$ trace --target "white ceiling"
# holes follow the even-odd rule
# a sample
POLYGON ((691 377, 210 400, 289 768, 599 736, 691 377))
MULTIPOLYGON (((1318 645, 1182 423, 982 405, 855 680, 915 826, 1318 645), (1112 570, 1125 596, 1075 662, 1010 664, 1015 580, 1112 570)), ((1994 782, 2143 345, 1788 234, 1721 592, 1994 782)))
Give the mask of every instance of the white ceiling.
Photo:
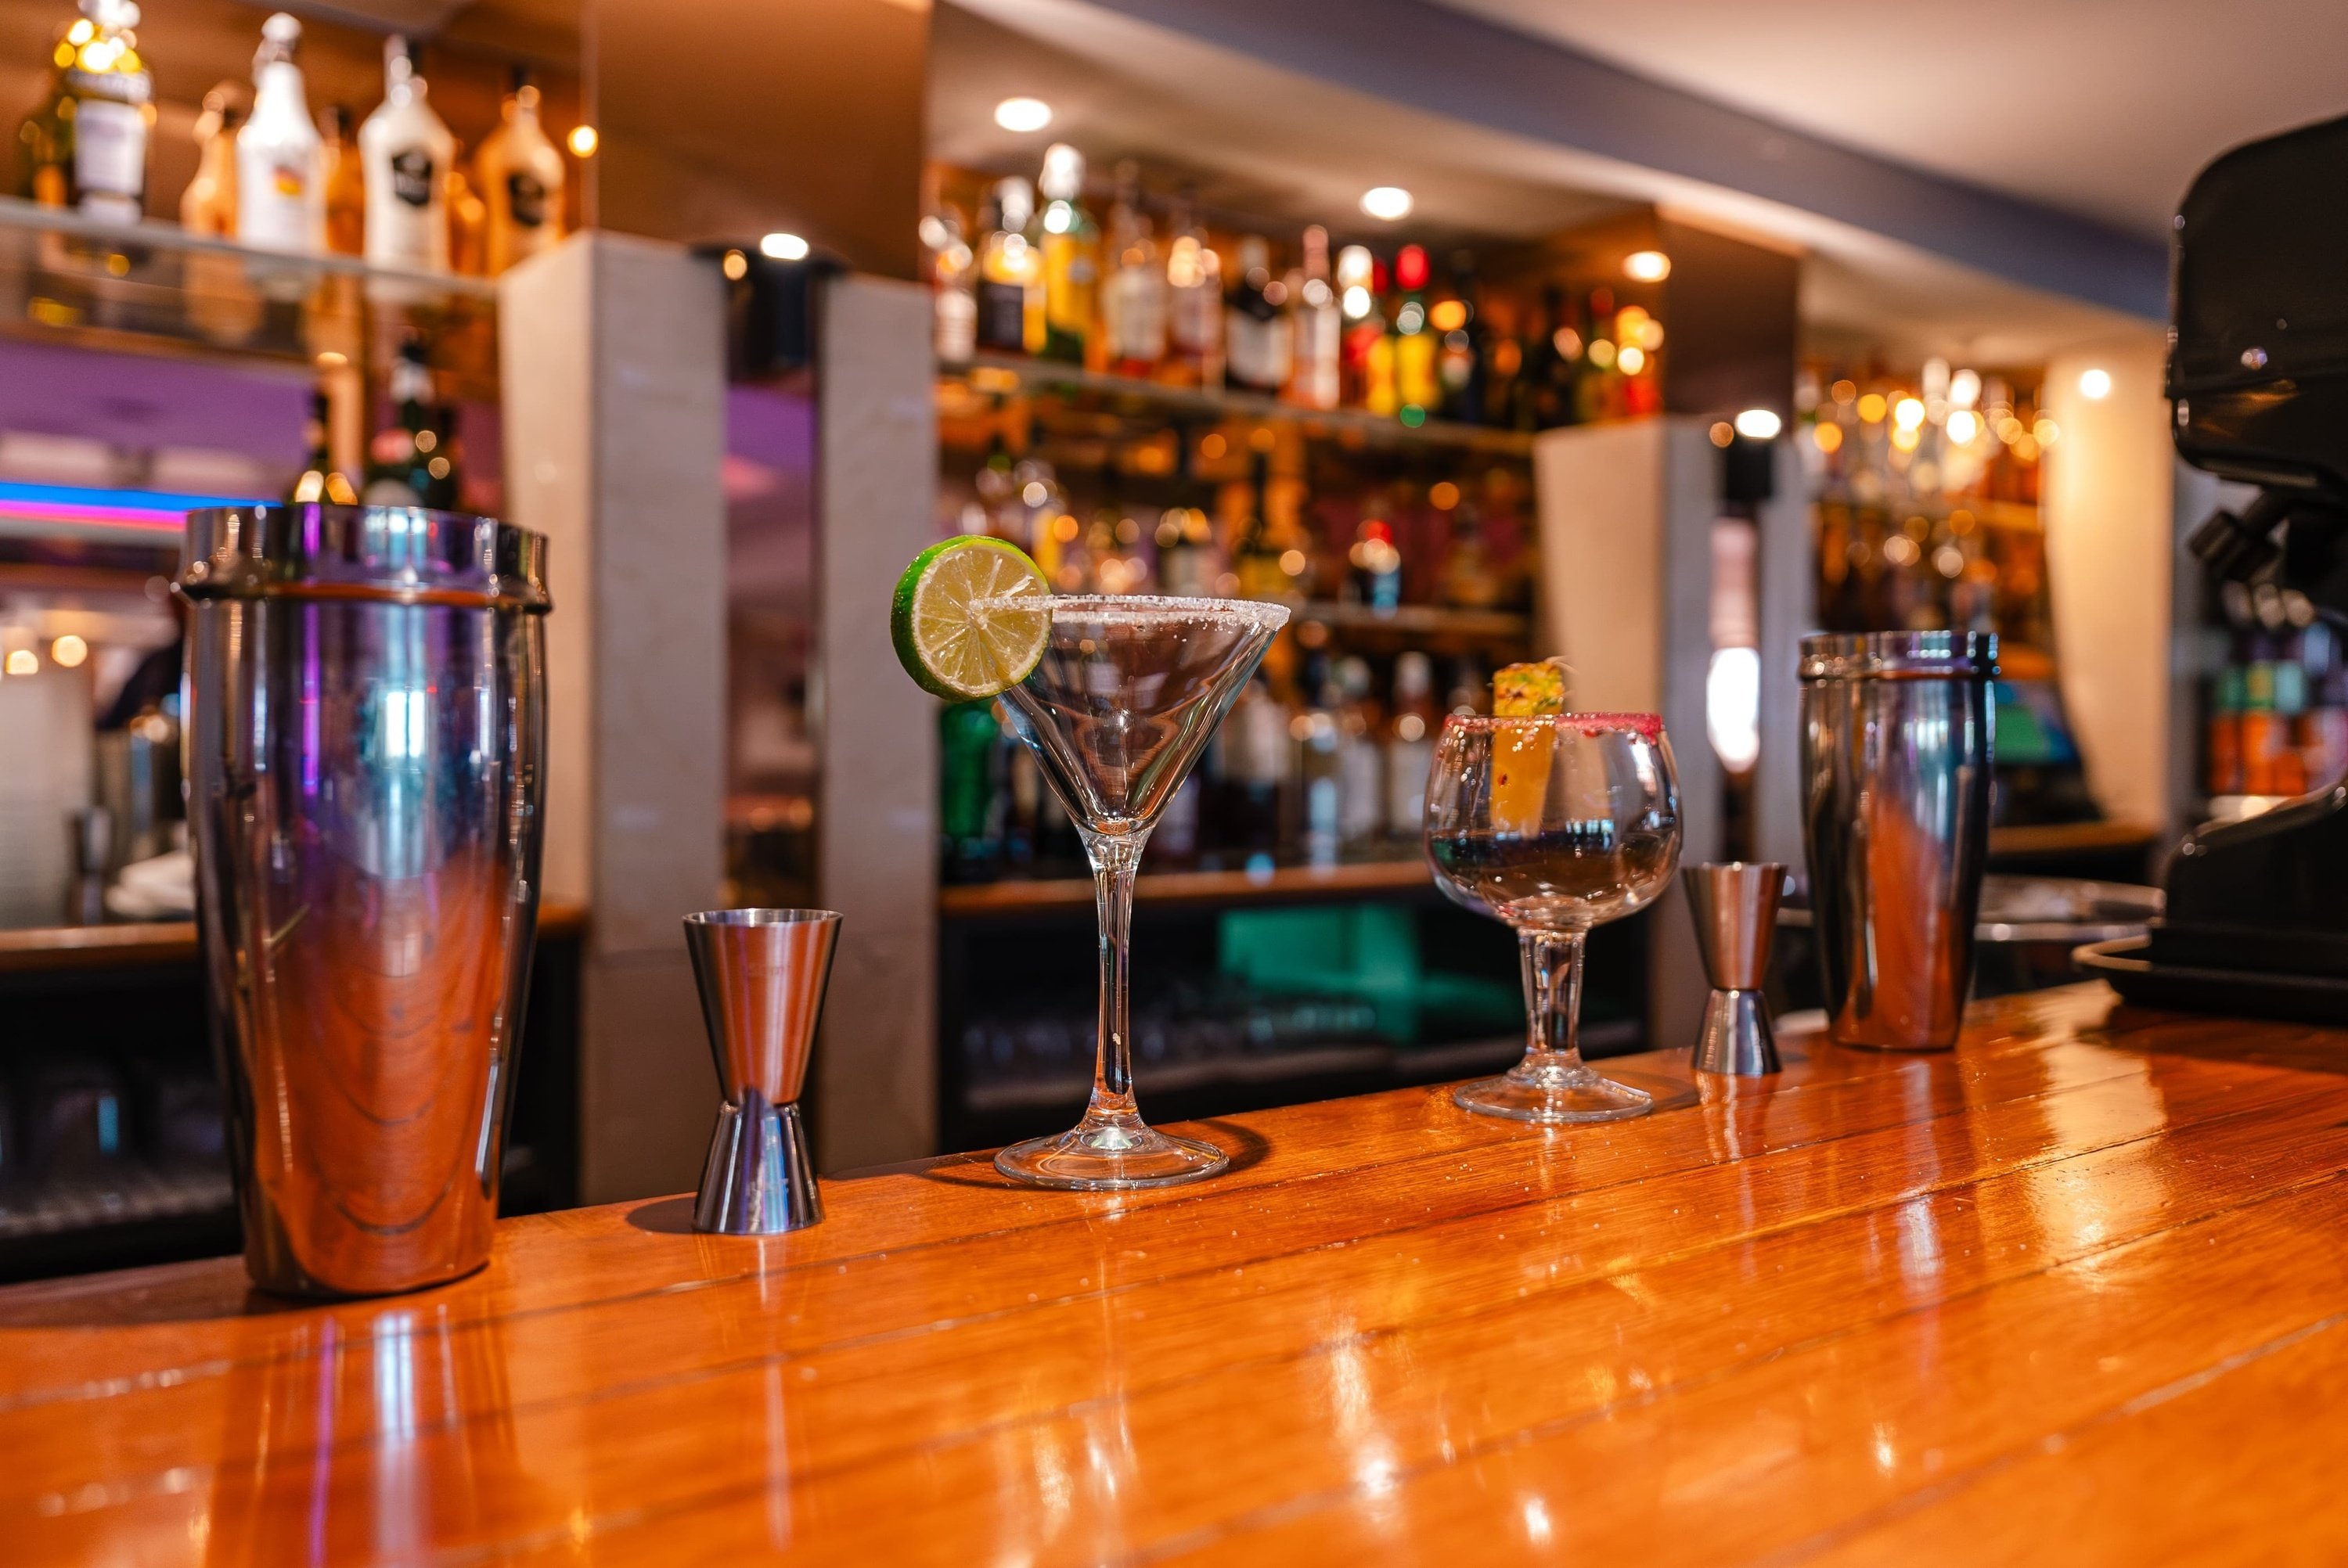
POLYGON ((1584 0, 1437 0, 1441 4, 1564 45, 1634 72, 1845 145, 2166 239, 2169 216, 2193 174, 2227 148, 2273 131, 2348 112, 2348 2, 2331 0, 2048 0, 2026 7, 1887 0, 1643 0, 1629 5, 1584 0))

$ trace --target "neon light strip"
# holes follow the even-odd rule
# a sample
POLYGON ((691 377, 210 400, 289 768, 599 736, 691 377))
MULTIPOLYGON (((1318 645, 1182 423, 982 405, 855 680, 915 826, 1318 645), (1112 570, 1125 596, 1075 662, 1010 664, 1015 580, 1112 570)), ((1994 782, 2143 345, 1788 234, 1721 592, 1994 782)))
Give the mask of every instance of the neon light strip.
POLYGON ((31 522, 105 527, 177 534, 183 528, 186 511, 201 507, 248 504, 237 497, 136 490, 42 485, 0 481, 0 517, 31 522))

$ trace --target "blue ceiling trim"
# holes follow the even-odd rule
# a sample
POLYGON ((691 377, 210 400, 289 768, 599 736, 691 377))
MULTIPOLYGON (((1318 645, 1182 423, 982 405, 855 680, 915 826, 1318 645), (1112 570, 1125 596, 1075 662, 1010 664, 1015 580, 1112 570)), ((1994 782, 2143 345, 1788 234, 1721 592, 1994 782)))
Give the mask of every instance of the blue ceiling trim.
POLYGON ((1091 4, 1338 86, 1459 121, 1746 193, 1892 239, 2013 282, 2157 321, 2168 319, 2166 246, 2081 217, 1859 151, 1637 75, 1588 55, 1423 0, 1090 0, 1091 4))

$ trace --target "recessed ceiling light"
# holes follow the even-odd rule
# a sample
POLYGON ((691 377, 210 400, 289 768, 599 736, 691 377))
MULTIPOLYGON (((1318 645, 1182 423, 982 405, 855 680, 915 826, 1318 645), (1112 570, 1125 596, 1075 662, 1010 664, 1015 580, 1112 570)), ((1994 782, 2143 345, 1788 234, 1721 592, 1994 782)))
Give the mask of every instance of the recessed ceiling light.
POLYGON ((1670 259, 1664 252, 1653 250, 1644 250, 1632 252, 1625 257, 1623 265, 1624 274, 1634 282, 1659 282, 1668 277, 1671 268, 1670 259))
POLYGON ((2113 389, 2113 379, 2109 372, 2100 367, 2087 369, 2080 374, 2078 384, 2079 391, 2086 399, 2099 401, 2108 396, 2113 389))
POLYGON ((1361 210, 1366 215, 1385 221, 1397 221, 1410 214, 1414 204, 1410 191, 1398 187, 1380 186, 1365 191, 1360 200, 1361 210))
POLYGON ((1042 130, 1051 123, 1054 114, 1048 104, 1035 97, 1021 96, 1004 98, 994 108, 994 121, 1001 128, 1016 133, 1025 134, 1042 130))
POLYGON ((768 258, 784 261, 796 261, 804 259, 809 254, 809 246, 807 241, 796 234, 778 231, 766 234, 759 241, 759 251, 768 258))
POLYGON ((1744 410, 1735 416, 1735 427, 1737 434, 1750 440, 1760 441, 1774 440, 1780 433, 1783 425, 1778 415, 1769 409, 1756 407, 1744 410))

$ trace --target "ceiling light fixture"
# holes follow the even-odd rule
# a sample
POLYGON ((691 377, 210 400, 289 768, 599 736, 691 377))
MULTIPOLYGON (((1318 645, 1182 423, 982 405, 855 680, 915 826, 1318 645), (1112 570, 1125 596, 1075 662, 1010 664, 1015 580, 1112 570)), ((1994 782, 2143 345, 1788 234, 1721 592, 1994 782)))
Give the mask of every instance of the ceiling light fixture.
POLYGON ((1018 134, 1027 134, 1042 130, 1051 124, 1054 111, 1046 102, 1032 97, 1017 96, 1006 98, 998 103, 993 115, 998 128, 1018 134))
POLYGON ((2099 367, 2085 370, 2078 378, 2078 388, 2083 396, 2092 401, 2100 401, 2107 397, 2113 389, 2113 379, 2109 372, 2099 367))
POLYGON ((758 247, 762 254, 771 259, 785 261, 798 261, 805 259, 809 253, 808 241, 795 233, 778 231, 767 233, 761 238, 758 247))
POLYGON ((1662 281, 1669 276, 1672 262, 1665 253, 1653 250, 1643 250, 1632 252, 1624 258, 1623 270, 1626 276, 1634 281, 1650 282, 1662 281))
POLYGON ((1380 186, 1365 191, 1360 200, 1361 210, 1368 216, 1385 221, 1397 221, 1408 216, 1413 209, 1413 199, 1409 190, 1395 186, 1380 186))
POLYGON ((1738 435, 1751 440, 1766 442, 1776 438, 1781 433, 1782 422, 1779 415, 1769 409, 1756 407, 1741 411, 1735 418, 1735 428, 1738 435))

